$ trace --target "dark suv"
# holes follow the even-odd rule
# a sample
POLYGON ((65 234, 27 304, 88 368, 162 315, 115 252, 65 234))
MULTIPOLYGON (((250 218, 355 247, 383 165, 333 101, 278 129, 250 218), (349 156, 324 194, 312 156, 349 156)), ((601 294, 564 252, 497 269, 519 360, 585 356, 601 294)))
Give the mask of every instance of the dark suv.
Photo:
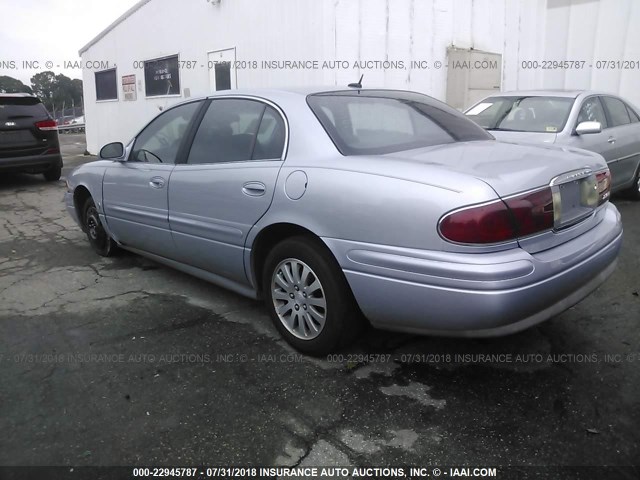
POLYGON ((24 172, 29 173, 43 173, 46 180, 51 181, 59 180, 63 163, 61 155, 56 122, 51 117, 42 103, 37 97, 27 94, 10 94, 0 93, 0 171, 24 172))

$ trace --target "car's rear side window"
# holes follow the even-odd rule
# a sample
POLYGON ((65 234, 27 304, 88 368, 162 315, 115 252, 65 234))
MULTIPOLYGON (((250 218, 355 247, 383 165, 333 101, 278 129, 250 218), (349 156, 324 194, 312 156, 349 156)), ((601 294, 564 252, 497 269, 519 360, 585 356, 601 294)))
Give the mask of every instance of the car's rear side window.
POLYGON ((627 105, 626 105, 628 112, 629 115, 632 123, 636 123, 640 122, 640 118, 636 112, 631 106, 627 105))
POLYGON ((466 141, 492 139, 484 130, 455 110, 442 103, 423 95, 407 92, 379 91, 369 91, 356 91, 334 92, 310 95, 307 99, 309 105, 341 153, 347 155, 383 154, 435 145, 466 141))
POLYGON ((285 143, 286 129, 282 117, 274 108, 267 106, 261 121, 260 127, 257 133, 252 159, 254 160, 271 159, 278 159, 282 157, 285 143))
POLYGON ((624 103, 620 100, 613 97, 604 96, 602 97, 610 118, 612 127, 629 124, 631 122, 628 111, 624 103))
POLYGON ((4 97, 0 96, 0 121, 6 121, 25 118, 43 119, 49 116, 45 107, 37 98, 29 97, 4 97))
POLYGON ((283 153, 285 138, 285 127, 281 116, 274 108, 256 100, 233 98, 225 98, 212 101, 197 131, 187 160, 187 164, 208 164, 255 160, 280 159, 283 153))

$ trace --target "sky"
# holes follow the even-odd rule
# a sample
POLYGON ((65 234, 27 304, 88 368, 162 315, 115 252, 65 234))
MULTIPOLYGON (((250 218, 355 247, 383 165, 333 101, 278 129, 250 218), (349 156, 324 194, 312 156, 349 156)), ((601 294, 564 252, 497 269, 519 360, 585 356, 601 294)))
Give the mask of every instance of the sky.
POLYGON ((80 68, 64 68, 64 62, 72 62, 79 61, 78 51, 139 0, 0 0, 0 9, 3 19, 0 31, 0 75, 6 75, 16 78, 29 86, 30 78, 35 74, 48 69, 45 62, 52 62, 54 74, 62 73, 71 78, 81 78, 82 72, 80 68), (39 63, 39 69, 24 68, 23 61, 35 61, 39 63), (14 69, 10 63, 15 62, 14 69))

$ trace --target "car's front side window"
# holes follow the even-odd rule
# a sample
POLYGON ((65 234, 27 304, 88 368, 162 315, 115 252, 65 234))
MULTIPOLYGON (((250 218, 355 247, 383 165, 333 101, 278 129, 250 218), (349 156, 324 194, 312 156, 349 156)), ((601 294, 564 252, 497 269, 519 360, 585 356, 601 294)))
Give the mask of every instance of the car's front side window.
POLYGON ((607 128, 607 123, 605 114, 600 99, 595 96, 586 99, 583 103, 580 110, 577 121, 577 124, 588 121, 593 121, 601 123, 601 128, 607 128))
POLYGON ((192 102, 169 109, 157 117, 140 133, 136 139, 129 161, 150 163, 175 164, 180 146, 190 123, 201 102, 192 102))
POLYGON ((283 150, 285 130, 281 116, 271 107, 260 101, 236 98, 213 99, 198 129, 189 153, 187 164, 210 164, 253 160, 273 158, 280 158, 283 150))

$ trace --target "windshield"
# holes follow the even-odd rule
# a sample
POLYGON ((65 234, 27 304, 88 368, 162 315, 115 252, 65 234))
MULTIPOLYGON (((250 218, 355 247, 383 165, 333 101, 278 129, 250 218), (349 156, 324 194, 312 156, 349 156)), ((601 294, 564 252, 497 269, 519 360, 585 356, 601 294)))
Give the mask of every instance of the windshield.
POLYGON ((466 116, 487 130, 556 133, 563 130, 574 102, 574 98, 548 96, 503 96, 498 97, 489 97, 465 112, 466 116))
POLYGON ((409 92, 365 90, 333 92, 310 95, 307 99, 309 105, 341 153, 347 155, 383 154, 435 145, 474 140, 491 140, 491 136, 461 114, 445 104, 424 95, 409 92))

